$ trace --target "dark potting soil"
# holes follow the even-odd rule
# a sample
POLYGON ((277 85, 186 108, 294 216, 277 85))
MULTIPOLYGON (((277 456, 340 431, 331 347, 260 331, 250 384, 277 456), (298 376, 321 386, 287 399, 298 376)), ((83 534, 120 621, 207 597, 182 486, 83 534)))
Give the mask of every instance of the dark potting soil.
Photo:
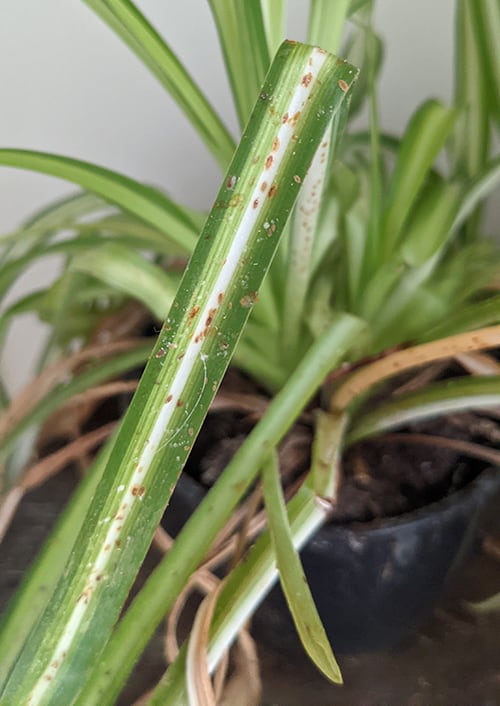
MULTIPOLYGON (((363 522, 395 516, 415 510, 448 496, 474 479, 487 464, 463 456, 452 447, 444 448, 430 444, 397 440, 397 434, 386 439, 378 438, 353 445, 345 454, 342 460, 338 498, 330 521, 337 523, 363 522)), ((234 408, 211 411, 192 451, 185 470, 208 488, 212 485, 240 446, 257 421, 256 414, 235 404, 234 408)), ((280 450, 280 465, 285 487, 305 473, 309 467, 313 428, 313 414, 307 411, 285 438, 280 450)), ((427 434, 463 441, 483 441, 459 415, 412 425, 401 431, 414 434, 427 434)), ((222 385, 220 395, 257 395, 261 394, 247 378, 231 370, 222 385)))

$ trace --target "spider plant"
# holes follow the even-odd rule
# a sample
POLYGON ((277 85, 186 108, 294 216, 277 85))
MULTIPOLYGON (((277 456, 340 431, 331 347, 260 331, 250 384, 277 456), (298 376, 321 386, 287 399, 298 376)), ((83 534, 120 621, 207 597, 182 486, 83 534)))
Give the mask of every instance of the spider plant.
POLYGON ((270 527, 249 551, 244 567, 237 567, 203 605, 189 640, 147 703, 202 703, 208 677, 279 573, 303 645, 325 675, 338 682, 341 675, 303 581, 296 551, 326 519, 337 489, 339 455, 351 442, 393 427, 395 421, 499 404, 500 375, 490 359, 487 378, 465 377, 363 411, 363 403, 383 380, 400 371, 456 355, 469 356, 500 344, 497 251, 481 234, 483 202, 500 178, 500 159, 491 156, 491 134, 498 121, 499 52, 494 41, 500 10, 487 0, 458 0, 456 11, 456 91, 451 108, 429 99, 416 110, 401 139, 384 134, 379 127, 376 82, 382 46, 372 26, 372 0, 311 1, 307 45, 281 43, 285 4, 280 0, 255 2, 210 0, 242 132, 238 147, 205 96, 162 38, 130 0, 84 0, 136 55, 178 103, 226 174, 209 217, 135 180, 91 164, 60 156, 13 149, 0 149, 0 164, 61 177, 85 190, 47 208, 2 240, 0 290, 3 296, 31 262, 58 253, 64 261, 62 273, 52 286, 16 301, 0 315, 0 332, 4 337, 13 318, 33 310, 52 327, 34 382, 13 401, 1 383, 3 490, 2 522, 5 527, 25 491, 44 471, 30 464, 37 438, 50 433, 46 420, 69 404, 122 390, 124 384, 104 383, 147 361, 144 374, 120 429, 74 441, 63 462, 113 435, 93 464, 6 615, 0 637, 2 704, 113 703, 154 629, 175 602, 260 472, 270 527), (122 618, 118 616, 189 452, 230 360, 274 395, 264 415, 122 618), (275 448, 320 388, 325 405, 318 411, 311 470, 304 484, 286 507, 282 494, 275 448), (107 342, 105 329, 131 299, 139 300, 163 326, 153 349, 136 336, 127 308, 121 334, 107 342), (370 116, 368 132, 350 131, 347 110, 356 111, 367 99, 370 116), (363 70, 357 87, 355 67, 333 57, 341 45, 344 55, 363 70), (446 169, 436 160, 446 152, 446 169))

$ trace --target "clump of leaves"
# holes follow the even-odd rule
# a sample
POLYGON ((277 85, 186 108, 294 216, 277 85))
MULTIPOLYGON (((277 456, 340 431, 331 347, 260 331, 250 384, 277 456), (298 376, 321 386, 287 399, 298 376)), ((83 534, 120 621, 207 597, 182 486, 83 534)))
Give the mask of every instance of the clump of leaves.
MULTIPOLYGON (((59 156, 19 150, 0 149, 0 164, 57 176, 81 185, 84 192, 49 207, 2 241, 0 291, 3 297, 31 262, 58 253, 64 261, 63 273, 52 286, 16 301, 0 315, 2 341, 12 320, 29 310, 50 324, 51 334, 34 383, 15 401, 0 384, 5 527, 26 487, 46 471, 28 467, 36 440, 51 414, 76 398, 81 415, 92 413, 92 401, 123 388, 103 384, 150 359, 122 427, 98 457, 5 620, 0 644, 7 657, 2 663, 3 703, 112 703, 159 620, 171 608, 260 470, 270 525, 250 552, 244 571, 237 568, 204 606, 189 649, 181 651, 148 703, 184 703, 188 693, 193 703, 201 703, 198 674, 213 669, 275 578, 275 555, 291 610, 309 655, 329 678, 341 679, 311 600, 299 606, 296 587, 302 583, 296 551, 327 518, 329 506, 317 498, 335 498, 340 452, 353 440, 392 428, 395 418, 415 418, 499 403, 498 372, 491 363, 489 379, 464 378, 441 390, 438 385, 365 414, 357 412, 379 381, 399 370, 499 346, 498 252, 481 234, 483 203, 500 178, 500 160, 490 156, 491 127, 498 124, 498 50, 494 38, 500 19, 487 0, 457 2, 456 92, 452 108, 430 99, 417 109, 401 139, 385 135, 379 127, 376 82, 382 47, 371 23, 372 1, 311 2, 308 41, 324 49, 285 43, 270 63, 281 42, 285 3, 279 0, 211 4, 242 129, 257 102, 238 150, 218 114, 164 41, 130 0, 85 0, 171 93, 226 173, 216 204, 209 217, 129 178, 91 164, 59 156), (275 395, 264 415, 118 625, 113 625, 231 356, 234 363, 275 395), (321 386, 326 403, 317 418, 311 474, 287 507, 282 499, 275 448, 321 386), (165 321, 153 351, 137 337, 143 319, 130 316, 130 299, 139 301, 156 321, 165 321), (371 126, 367 132, 352 132, 347 118, 350 100, 354 111, 368 100, 371 126), (338 51, 345 27, 345 55, 363 68, 357 88, 351 90, 357 71, 324 51, 338 51), (446 151, 446 167, 436 166, 446 151), (386 354, 394 345, 406 349, 386 354)), ((104 434, 76 442, 62 459, 51 459, 52 469, 112 434, 111 426, 104 434)))

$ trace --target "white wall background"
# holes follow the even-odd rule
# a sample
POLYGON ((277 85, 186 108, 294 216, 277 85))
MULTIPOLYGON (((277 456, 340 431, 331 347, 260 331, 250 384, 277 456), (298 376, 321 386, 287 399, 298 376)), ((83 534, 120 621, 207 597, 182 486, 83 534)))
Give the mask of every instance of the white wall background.
MULTIPOLYGON (((162 89, 123 45, 80 0, 0 0, 0 145, 52 151, 90 160, 168 189, 171 195, 198 207, 208 207, 218 187, 219 171, 203 145, 162 89)), ((433 95, 448 101, 452 90, 452 60, 453 0, 378 0, 377 25, 387 43, 381 98, 381 118, 386 129, 400 131, 420 99, 433 95)), ((233 129, 236 124, 207 0, 136 0, 140 8, 161 31, 233 129)), ((0 233, 12 229, 28 214, 54 197, 71 192, 73 187, 54 179, 0 168, 0 233)), ((41 328, 28 319, 17 325, 2 365, 12 387, 18 387, 26 378, 41 328)), ((290 1, 289 37, 303 39, 307 0, 290 1)), ((21 286, 33 289, 52 275, 49 266, 31 273, 21 286)))

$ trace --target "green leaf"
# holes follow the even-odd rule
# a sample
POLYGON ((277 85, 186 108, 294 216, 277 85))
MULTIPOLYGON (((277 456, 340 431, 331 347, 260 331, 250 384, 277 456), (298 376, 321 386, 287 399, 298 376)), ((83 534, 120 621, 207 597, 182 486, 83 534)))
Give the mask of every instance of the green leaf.
POLYGON ((325 676, 335 683, 343 683, 340 669, 335 659, 324 628, 315 606, 299 556, 293 545, 293 540, 284 500, 276 451, 267 454, 262 473, 264 497, 269 530, 276 557, 276 561, 284 594, 298 634, 304 648, 311 660, 325 676))
MULTIPOLYGON (((458 122, 453 147, 454 168, 457 175, 462 177, 473 178, 483 166, 487 157, 489 142, 488 109, 488 96, 492 88, 487 83, 481 45, 484 41, 478 19, 478 8, 483 0, 457 0, 456 9, 456 27, 455 38, 456 50, 455 73, 455 104, 463 110, 458 122)), ((469 221, 468 228, 468 239, 475 238, 477 215, 473 215, 469 221)))
POLYGON ((500 35, 500 3, 496 0, 477 0, 473 2, 469 0, 471 9, 475 16, 475 22, 474 26, 477 46, 482 57, 481 70, 486 76, 485 86, 486 90, 486 98, 490 106, 490 111, 496 123, 500 125, 500 48, 498 39, 500 35))
MULTIPOLYGON (((373 80, 378 77, 381 69, 384 55, 384 49, 382 39, 374 32, 371 22, 364 21, 356 24, 358 29, 348 38, 348 43, 343 53, 351 62, 360 67, 360 77, 353 90, 350 111, 352 116, 358 114, 369 97, 371 90, 370 86, 373 80)), ((379 128, 380 142, 384 137, 379 128)))
POLYGON ((497 186, 500 180, 500 157, 487 162, 483 169, 478 173, 466 189, 463 195, 460 208, 453 223, 452 228, 454 232, 463 226, 467 219, 475 210, 493 191, 497 186))
POLYGON ((463 198, 463 190, 461 185, 448 182, 442 179, 429 180, 429 185, 421 196, 411 214, 403 236, 404 240, 401 249, 402 256, 407 264, 413 267, 417 267, 429 260, 444 247, 452 234, 452 227, 456 220, 457 213, 463 198))
MULTIPOLYGON (((488 72, 489 68, 484 46, 486 42, 482 26, 480 6, 483 0, 457 0, 455 43, 456 47, 455 76, 455 103, 462 110, 457 124, 451 151, 453 172, 461 178, 473 179, 483 168, 488 158, 491 140, 490 125, 491 94, 496 91, 490 83, 488 72)), ((460 237, 464 243, 477 241, 484 206, 480 203, 468 216, 460 237)))
POLYGON ((337 0, 331 3, 331 0, 310 0, 310 4, 308 34, 308 42, 321 47, 333 53, 338 53, 346 19, 351 1, 352 0, 337 0))
MULTIPOLYGON (((260 1, 234 0, 229 3, 225 0, 209 0, 210 5, 217 29, 235 105, 241 128, 245 126, 270 63, 270 57, 262 7, 260 1)), ((272 117, 273 112, 271 104, 269 113, 272 117)))
POLYGON ((437 340, 448 336, 494 324, 500 323, 500 295, 492 296, 482 301, 475 302, 467 306, 463 306, 454 315, 450 316, 444 321, 432 328, 418 339, 422 341, 428 341, 437 340))
POLYGON ((273 57, 284 37, 285 13, 285 0, 260 0, 261 4, 263 21, 266 33, 269 55, 273 57))
POLYGON ((191 251, 196 241, 196 229, 181 208, 156 189, 144 185, 134 180, 107 169, 82 161, 52 154, 22 150, 0 149, 0 165, 21 169, 26 169, 70 181, 77 184, 138 217, 143 221, 157 228, 187 252, 191 251))
POLYGON ((313 272, 314 254, 318 225, 321 213, 322 197, 329 177, 331 161, 335 157, 346 124, 349 107, 349 98, 343 104, 325 133, 321 146, 311 163, 295 208, 288 238, 288 258, 285 277, 282 322, 282 361, 289 370, 295 366, 300 355, 300 339, 303 333, 303 325, 308 317, 306 302, 309 286, 313 272))
POLYGON ((343 437, 347 421, 346 415, 340 416, 321 410, 316 410, 315 431, 312 452, 311 470, 308 482, 318 497, 325 497, 331 500, 337 497, 337 493, 339 478, 339 463, 343 437))
POLYGON ((133 3, 129 0, 84 0, 93 10, 127 45, 158 80, 177 103, 223 169, 227 167, 235 148, 233 139, 208 100, 171 49, 133 3))
POLYGON ((54 202, 36 213, 23 223, 21 227, 13 232, 0 237, 0 267, 4 268, 6 263, 13 259, 28 256, 30 252, 38 253, 37 248, 43 247, 48 240, 57 233, 75 225, 79 219, 110 208, 106 202, 92 194, 84 193, 79 193, 54 202))
POLYGON ((348 15, 351 16, 360 10, 372 4, 374 0, 351 0, 348 15))
POLYGON ((158 266, 144 258, 134 250, 117 243, 109 243, 88 251, 75 257, 70 266, 70 271, 77 271, 85 273, 105 283, 114 290, 122 293, 145 304, 158 320, 163 320, 167 314, 174 297, 176 286, 167 273, 158 266))
POLYGON ((445 108, 436 101, 427 101, 413 116, 407 128, 402 142, 394 172, 391 179, 383 227, 384 249, 386 255, 392 252, 400 237, 401 230, 436 158, 449 136, 456 120, 456 112, 445 108))
POLYGON ((346 445, 351 444, 371 436, 384 433, 398 427, 421 420, 433 418, 443 415, 500 405, 500 376, 464 377, 433 384, 420 391, 399 396, 396 400, 380 405, 374 410, 361 415, 356 418, 352 427, 347 434, 346 445))

